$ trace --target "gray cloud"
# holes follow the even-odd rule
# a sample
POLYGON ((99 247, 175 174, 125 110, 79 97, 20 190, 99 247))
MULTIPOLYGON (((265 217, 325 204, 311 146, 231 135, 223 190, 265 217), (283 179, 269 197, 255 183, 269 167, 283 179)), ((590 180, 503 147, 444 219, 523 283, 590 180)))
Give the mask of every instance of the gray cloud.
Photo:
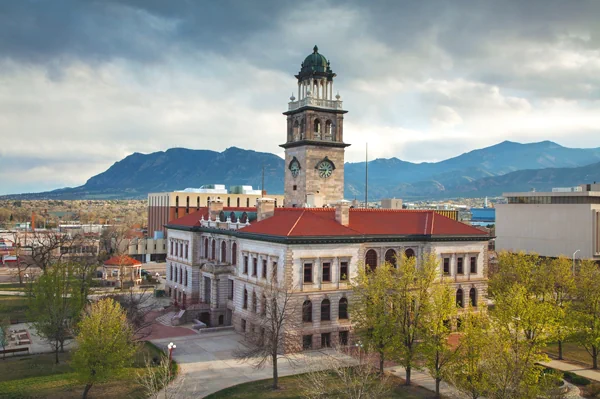
POLYGON ((600 6, 596 1, 567 2, 550 0, 454 2, 442 1, 357 1, 315 0, 303 2, 271 1, 201 1, 124 0, 120 1, 17 0, 0 2, 0 135, 11 144, 0 148, 0 169, 9 172, 0 193, 43 190, 64 185, 78 185, 131 152, 151 152, 178 146, 222 150, 232 145, 280 154, 279 144, 284 137, 286 100, 295 87, 293 75, 316 42, 338 75, 336 83, 350 112, 346 120, 346 139, 354 145, 346 152, 349 160, 361 160, 367 136, 373 156, 395 156, 412 161, 437 160, 504 140, 533 141, 551 139, 568 146, 600 146, 600 26, 596 21, 600 6))

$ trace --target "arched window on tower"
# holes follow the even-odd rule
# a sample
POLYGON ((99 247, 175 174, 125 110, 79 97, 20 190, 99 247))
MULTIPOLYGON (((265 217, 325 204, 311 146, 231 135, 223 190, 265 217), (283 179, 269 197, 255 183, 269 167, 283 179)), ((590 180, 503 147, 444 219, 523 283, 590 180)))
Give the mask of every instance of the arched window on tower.
POLYGON ((314 124, 314 135, 316 138, 320 138, 321 134, 321 123, 319 119, 315 119, 314 124))
POLYGON ((227 207, 230 207, 230 199, 231 201, 230 197, 227 197, 227 207))
POLYGON ((463 294, 463 290, 459 288, 456 293, 456 304, 457 306, 462 308, 464 307, 463 294))
POLYGON ((196 211, 197 210, 199 210, 200 206, 200 197, 197 197, 196 211))
POLYGON ((303 322, 312 322, 312 303, 310 300, 306 300, 303 304, 302 309, 302 314, 303 322))
POLYGON ((340 319, 348 319, 348 302, 347 298, 341 298, 339 302, 338 317, 340 319))
POLYGON ((221 244, 221 262, 227 262, 227 246, 225 241, 224 240, 221 244))
POLYGON ((396 251, 392 249, 388 249, 385 254, 385 262, 386 262, 394 266, 395 267, 397 267, 397 256, 396 251))
POLYGON ((330 316, 330 300, 328 299, 324 299, 321 303, 321 321, 328 321, 331 319, 330 316))
POLYGON ((237 207, 240 207, 240 199, 238 196, 237 201, 237 207))
POLYGON ((375 250, 373 249, 369 249, 371 250, 368 250, 365 256, 365 265, 370 269, 367 269, 374 272, 377 266, 377 254, 375 250))
POLYGON ((188 195, 186 198, 186 214, 190 213, 189 212, 190 200, 188 195))
POLYGON ((294 141, 298 141, 300 138, 300 128, 298 120, 297 120, 295 121, 294 122, 292 132, 292 140, 294 141))
POLYGON ((471 288, 469 292, 470 305, 473 307, 477 307, 477 291, 475 288, 471 288))
POLYGON ((326 122, 325 129, 325 134, 333 140, 332 135, 332 124, 331 120, 327 120, 326 122))

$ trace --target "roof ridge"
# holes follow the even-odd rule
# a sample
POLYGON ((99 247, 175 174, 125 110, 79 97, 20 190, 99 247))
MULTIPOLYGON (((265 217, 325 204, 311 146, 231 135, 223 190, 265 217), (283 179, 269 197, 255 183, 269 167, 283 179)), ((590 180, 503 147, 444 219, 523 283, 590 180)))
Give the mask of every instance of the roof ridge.
POLYGON ((305 212, 305 210, 302 211, 302 212, 295 222, 286 235, 287 236, 289 236, 297 225, 304 214, 305 212))

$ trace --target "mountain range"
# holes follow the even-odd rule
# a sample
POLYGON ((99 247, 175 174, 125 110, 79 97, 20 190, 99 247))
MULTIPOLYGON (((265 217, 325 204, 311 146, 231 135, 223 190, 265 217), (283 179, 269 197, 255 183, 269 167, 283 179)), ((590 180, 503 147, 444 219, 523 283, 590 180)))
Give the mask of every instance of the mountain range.
MULTIPOLYGON (((542 191, 558 186, 571 186, 600 180, 600 148, 568 148, 550 141, 525 144, 505 141, 496 145, 471 151, 456 157, 438 162, 413 163, 394 158, 369 160, 369 198, 373 200, 388 197, 411 199, 435 199, 461 197, 497 196, 505 192, 537 190, 542 191)), ((265 188, 270 193, 283 193, 284 160, 273 154, 231 147, 222 152, 176 148, 149 154, 135 153, 112 165, 108 170, 92 177, 82 186, 55 190, 50 192, 7 195, 0 198, 41 199, 109 199, 146 198, 147 193, 179 190, 189 187, 198 187, 204 184, 249 185, 261 187, 263 167, 265 188)), ((345 163, 345 199, 364 198, 365 162, 345 163)))

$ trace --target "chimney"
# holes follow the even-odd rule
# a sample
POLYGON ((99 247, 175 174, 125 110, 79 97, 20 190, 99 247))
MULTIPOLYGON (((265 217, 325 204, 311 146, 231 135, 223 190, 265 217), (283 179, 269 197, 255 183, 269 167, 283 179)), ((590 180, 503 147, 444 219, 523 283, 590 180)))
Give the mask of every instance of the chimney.
POLYGON ((218 220, 220 212, 223 211, 223 201, 220 199, 215 199, 210 201, 209 208, 209 216, 210 220, 218 220))
POLYGON ((336 204, 335 213, 335 218, 337 222, 344 226, 348 226, 349 224, 349 216, 350 202, 345 200, 341 200, 336 204))
POLYGON ((261 222, 260 221, 268 218, 274 215, 275 209, 274 199, 270 198, 263 197, 258 199, 257 206, 257 221, 261 222))
POLYGON ((32 232, 35 231, 35 212, 32 211, 31 218, 31 230, 32 232))

